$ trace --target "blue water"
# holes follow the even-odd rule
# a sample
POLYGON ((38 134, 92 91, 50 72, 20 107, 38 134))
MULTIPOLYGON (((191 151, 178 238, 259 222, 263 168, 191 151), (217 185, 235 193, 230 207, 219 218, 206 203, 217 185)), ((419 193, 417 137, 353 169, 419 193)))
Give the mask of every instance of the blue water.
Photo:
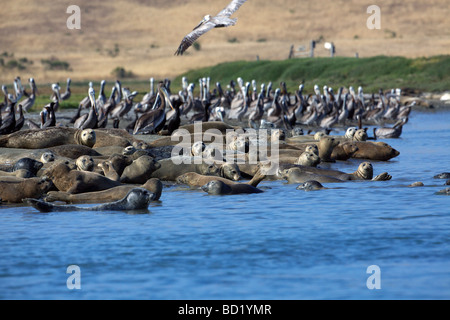
MULTIPOLYGON (((38 213, 31 207, 0 207, 0 299, 450 299, 450 197, 433 194, 443 188, 444 181, 431 178, 437 173, 450 171, 450 112, 424 113, 413 111, 400 139, 384 140, 402 153, 390 162, 373 162, 375 175, 387 171, 394 177, 389 182, 351 182, 325 185, 331 189, 312 192, 296 190, 296 185, 288 185, 280 181, 263 181, 259 186, 266 191, 260 195, 210 196, 200 190, 188 190, 184 187, 174 186, 165 188, 160 203, 152 203, 147 214, 135 214, 104 212, 38 213), (65 272, 70 264, 80 267, 80 289, 68 289, 67 280, 71 274, 65 272), (366 282, 371 275, 366 269, 372 265, 379 266, 379 289, 368 289, 366 282), (422 181, 426 186, 418 188, 405 187, 416 181, 422 181)), ((336 162, 333 167, 348 172, 353 172, 361 161, 336 162)))

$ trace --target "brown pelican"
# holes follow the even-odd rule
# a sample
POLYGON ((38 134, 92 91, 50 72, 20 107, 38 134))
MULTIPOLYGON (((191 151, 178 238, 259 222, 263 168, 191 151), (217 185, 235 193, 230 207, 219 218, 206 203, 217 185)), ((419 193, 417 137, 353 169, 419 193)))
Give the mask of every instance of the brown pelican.
POLYGON ((41 128, 44 128, 53 127, 56 125, 56 121, 55 112, 54 108, 57 103, 58 102, 52 102, 48 105, 44 106, 45 111, 43 115, 47 114, 49 116, 41 126, 41 128))
POLYGON ((12 132, 20 131, 22 128, 24 124, 25 120, 23 112, 23 109, 22 104, 19 104, 18 107, 19 117, 15 122, 15 126, 12 132))
POLYGON ((133 134, 145 134, 147 133, 152 134, 157 133, 162 130, 166 122, 166 114, 165 110, 166 109, 166 101, 173 110, 173 107, 170 101, 169 95, 163 81, 161 81, 158 86, 158 94, 153 109, 141 115, 137 121, 134 129, 133 134), (159 101, 160 103, 159 107, 155 107, 159 101))
POLYGON ((0 121, 0 134, 7 134, 12 133, 14 129, 16 124, 15 113, 15 106, 16 102, 13 100, 14 98, 12 94, 8 94, 8 98, 12 103, 9 107, 9 113, 4 117, 2 121, 0 121))
POLYGON ((218 13, 215 17, 211 17, 211 15, 206 15, 200 23, 189 34, 184 37, 174 55, 182 55, 199 37, 213 28, 226 27, 235 25, 237 19, 229 18, 233 13, 238 10, 241 5, 247 1, 245 0, 232 0, 228 6, 218 13))
POLYGON ((71 85, 71 80, 72 79, 68 78, 67 79, 66 91, 61 95, 61 99, 62 101, 67 100, 70 98, 71 94, 70 83, 71 85))
POLYGON ((102 108, 105 103, 106 103, 107 99, 104 92, 104 89, 106 82, 105 80, 102 80, 100 85, 100 89, 98 97, 96 101, 97 109, 98 109, 102 108))
POLYGON ((400 120, 391 128, 384 128, 386 127, 380 128, 375 128, 373 129, 374 135, 374 139, 380 138, 383 139, 395 138, 399 138, 402 132, 402 127, 408 122, 408 118, 404 118, 400 120))
POLYGON ((51 85, 52 89, 52 90, 56 98, 52 101, 56 103, 53 106, 53 110, 56 112, 59 108, 60 104, 59 103, 61 100, 60 90, 60 86, 56 83, 51 85))
POLYGON ((31 94, 25 99, 21 102, 22 107, 25 112, 28 112, 33 106, 34 105, 36 96, 37 90, 35 82, 33 78, 29 78, 29 81, 31 89, 31 94))
POLYGON ((90 86, 88 93, 90 99, 90 103, 91 107, 90 112, 81 116, 76 120, 74 124, 74 128, 85 129, 92 129, 96 128, 98 120, 97 115, 95 96, 95 92, 93 88, 91 87, 90 86))

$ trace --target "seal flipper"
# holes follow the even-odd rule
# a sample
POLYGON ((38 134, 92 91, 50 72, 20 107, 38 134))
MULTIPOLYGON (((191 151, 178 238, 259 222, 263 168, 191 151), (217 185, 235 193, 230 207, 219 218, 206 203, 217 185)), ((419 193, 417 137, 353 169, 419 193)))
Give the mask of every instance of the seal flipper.
POLYGON ((41 212, 65 211, 71 211, 76 210, 75 207, 71 206, 57 206, 44 201, 38 199, 26 198, 27 199, 23 199, 23 202, 30 205, 41 212))

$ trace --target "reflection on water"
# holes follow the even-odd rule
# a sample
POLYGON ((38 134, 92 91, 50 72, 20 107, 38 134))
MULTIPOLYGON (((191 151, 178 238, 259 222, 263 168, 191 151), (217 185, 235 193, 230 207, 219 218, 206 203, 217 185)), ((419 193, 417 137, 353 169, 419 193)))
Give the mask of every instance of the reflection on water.
MULTIPOLYGON (((306 192, 280 181, 264 181, 260 186, 265 192, 261 194, 226 196, 211 196, 201 191, 172 186, 165 188, 160 203, 152 203, 147 214, 108 213, 104 212, 38 213, 31 207, 1 207, 0 298, 5 299, 326 299, 450 299, 450 249, 448 244, 450 225, 449 196, 435 196, 436 191, 443 189, 445 181, 431 178, 437 173, 449 171, 450 112, 426 113, 413 112, 401 138, 385 141, 401 152, 400 156, 388 162, 373 162, 375 175, 387 171, 394 177, 390 182, 353 182, 326 185, 326 190, 306 192), (381 269, 381 290, 368 290, 366 268, 375 264, 381 269), (66 285, 68 265, 80 266, 81 290, 69 290, 66 285), (405 186, 417 181, 424 182, 424 187, 410 188, 405 186)), ((332 167, 353 173, 361 161, 336 162, 332 167)))

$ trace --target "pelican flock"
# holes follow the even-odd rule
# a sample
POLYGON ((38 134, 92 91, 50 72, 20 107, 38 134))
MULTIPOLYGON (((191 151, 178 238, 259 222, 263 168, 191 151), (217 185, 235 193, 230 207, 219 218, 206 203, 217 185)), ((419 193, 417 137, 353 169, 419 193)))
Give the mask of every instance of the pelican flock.
POLYGON ((351 138, 357 129, 366 126, 373 126, 373 139, 399 138, 416 101, 401 104, 401 90, 395 89, 366 94, 360 86, 356 91, 353 86, 341 87, 335 92, 330 86, 324 85, 321 90, 317 84, 310 93, 306 93, 302 82, 294 92, 289 92, 285 82, 280 82, 278 88, 271 82, 258 85, 256 79, 245 81, 240 77, 229 82, 225 87, 219 82, 215 82, 215 87, 211 89, 211 80, 208 76, 198 80, 198 97, 193 93, 197 86, 183 77, 180 91, 171 94, 170 79, 159 81, 156 87, 154 77, 150 78, 150 92, 141 92, 142 98, 133 101, 140 93, 124 87, 118 79, 113 85, 108 98, 105 91, 107 81, 101 80, 99 93, 96 98, 93 82, 88 83, 87 97, 78 102, 79 106, 74 115, 68 121, 60 108, 62 97, 58 83, 51 84, 52 95, 48 103, 43 106, 41 111, 34 121, 29 115, 32 107, 36 108, 35 102, 37 87, 34 78, 29 79, 31 94, 27 93, 21 85, 20 79, 18 76, 13 83, 14 93, 9 93, 6 85, 1 86, 5 98, 1 104, 0 135, 11 133, 23 129, 37 129, 55 126, 68 126, 82 129, 117 128, 122 127, 131 134, 161 134, 170 135, 182 124, 197 122, 221 121, 255 129, 278 128, 288 133, 323 131, 343 131, 346 138, 351 138))
POLYGON ((231 15, 239 9, 241 5, 248 0, 232 0, 229 5, 219 12, 216 16, 212 17, 211 15, 205 15, 198 25, 188 34, 184 37, 174 55, 182 55, 198 38, 210 30, 214 28, 227 27, 236 25, 237 18, 230 18, 231 15))

